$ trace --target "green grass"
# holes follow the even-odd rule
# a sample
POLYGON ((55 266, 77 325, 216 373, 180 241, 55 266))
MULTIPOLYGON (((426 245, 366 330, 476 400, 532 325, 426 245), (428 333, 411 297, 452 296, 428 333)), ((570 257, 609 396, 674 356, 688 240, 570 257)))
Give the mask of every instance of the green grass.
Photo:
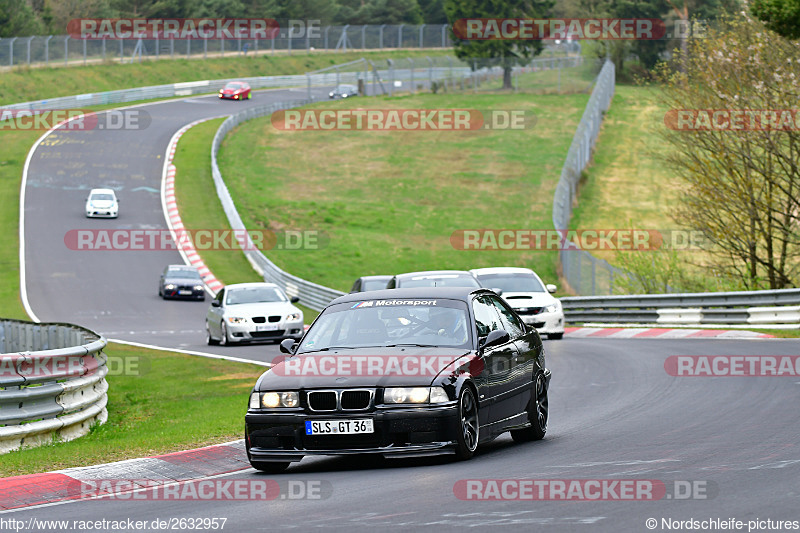
POLYGON ((162 352, 110 343, 104 352, 117 363, 110 366, 111 370, 124 368, 118 361, 134 358, 140 375, 110 375, 107 379, 109 384, 108 403, 108 420, 104 425, 95 427, 88 435, 72 441, 19 450, 2 455, 0 459, 0 476, 19 475, 155 455, 240 439, 243 435, 243 421, 249 393, 257 378, 265 369, 261 366, 162 352))
POLYGON ((299 53, 288 55, 230 56, 223 58, 201 60, 174 59, 148 60, 141 63, 122 63, 110 62, 85 66, 37 68, 22 67, 3 72, 0 78, 0 105, 64 96, 190 81, 247 77, 298 74, 355 60, 363 57, 375 61, 393 58, 397 61, 410 57, 421 59, 425 63, 424 56, 452 55, 451 50, 426 50, 422 51, 404 50, 395 51, 332 53, 315 52, 311 54, 299 53))
MULTIPOLYGON (((358 276, 441 268, 463 269, 502 265, 532 267, 549 282, 556 281, 556 253, 535 251, 459 251, 450 244, 451 233, 460 229, 550 229, 553 193, 570 142, 589 95, 522 95, 420 94, 413 96, 357 100, 358 108, 423 108, 518 109, 533 111, 538 118, 534 128, 522 130, 456 132, 280 131, 272 127, 269 119, 257 119, 243 124, 224 141, 220 156, 221 171, 248 229, 293 229, 321 231, 328 235, 327 247, 317 250, 271 250, 268 255, 280 267, 298 276, 345 291, 358 276)), ((355 104, 348 101, 320 104, 316 108, 344 108, 355 104)))
POLYGON ((618 228, 665 229, 677 227, 669 216, 670 208, 677 200, 679 188, 677 180, 655 155, 665 149, 653 131, 659 125, 663 126, 664 108, 657 103, 651 89, 641 87, 618 85, 608 113, 605 118, 592 164, 586 171, 586 179, 580 190, 578 206, 573 213, 571 228, 618 228))
MULTIPOLYGON (((173 162, 176 167, 175 191, 178 207, 184 227, 190 230, 197 229, 223 230, 230 227, 215 190, 210 164, 210 147, 214 136, 223 119, 216 119, 202 123, 188 130, 180 139, 173 162)), ((256 272, 239 248, 228 250, 202 250, 198 252, 205 263, 219 280, 225 284, 259 281, 264 281, 256 272)), ((302 306, 298 306, 303 310, 305 322, 309 323, 317 316, 318 312, 302 306)))

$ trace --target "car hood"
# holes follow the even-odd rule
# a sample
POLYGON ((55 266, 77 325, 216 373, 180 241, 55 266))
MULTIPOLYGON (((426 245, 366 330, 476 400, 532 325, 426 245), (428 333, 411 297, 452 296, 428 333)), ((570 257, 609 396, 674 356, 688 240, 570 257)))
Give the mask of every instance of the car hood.
POLYGON ((304 353, 292 356, 280 356, 273 361, 274 366, 260 377, 255 388, 262 391, 273 390, 401 386, 429 386, 443 370, 449 373, 455 368, 454 361, 463 358, 463 364, 472 361, 472 351, 462 348, 427 348, 408 347, 346 349, 304 353))
POLYGON ((202 285, 203 281, 195 278, 173 277, 168 277, 170 278, 165 278, 164 283, 166 284, 191 285, 202 285))
POLYGON ((288 302, 272 302, 270 303, 257 303, 243 304, 227 305, 225 309, 226 316, 235 316, 250 317, 254 316, 281 315, 298 312, 297 308, 288 302))
POLYGON ((555 303, 556 299, 548 292, 505 292, 501 296, 514 308, 541 307, 555 303))

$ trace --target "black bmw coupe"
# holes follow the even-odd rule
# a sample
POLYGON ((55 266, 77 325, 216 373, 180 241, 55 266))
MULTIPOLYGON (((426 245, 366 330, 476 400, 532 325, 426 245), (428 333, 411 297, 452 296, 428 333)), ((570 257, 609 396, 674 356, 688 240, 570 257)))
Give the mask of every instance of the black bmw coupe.
POLYGON ((428 287, 354 293, 337 298, 319 315, 299 343, 287 338, 280 346, 285 356, 259 378, 251 395, 245 422, 247 456, 252 466, 260 471, 279 472, 308 455, 378 454, 388 458, 451 454, 460 459, 471 459, 478 445, 509 431, 516 442, 543 439, 547 428, 550 372, 546 367, 542 342, 536 331, 525 324, 509 305, 492 291, 467 287, 428 287))

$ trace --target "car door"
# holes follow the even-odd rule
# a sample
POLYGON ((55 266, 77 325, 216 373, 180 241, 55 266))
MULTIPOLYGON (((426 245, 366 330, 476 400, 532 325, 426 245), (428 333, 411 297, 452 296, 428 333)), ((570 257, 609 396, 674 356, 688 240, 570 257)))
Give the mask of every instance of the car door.
POLYGON ((223 307, 225 292, 224 288, 218 292, 214 298, 214 301, 219 302, 218 308, 213 305, 210 306, 207 315, 207 321, 209 329, 214 337, 219 338, 221 335, 220 323, 222 319, 224 311, 223 312, 223 307))
POLYGON ((536 352, 536 347, 532 345, 530 337, 526 335, 526 329, 520 318, 515 314, 508 304, 498 297, 494 296, 487 297, 498 311, 503 328, 508 331, 517 352, 511 364, 509 379, 512 385, 510 391, 513 397, 510 401, 516 414, 526 410, 530 396, 529 392, 532 385, 532 378, 536 352))
MULTIPOLYGON (((486 388, 486 399, 489 404, 489 416, 492 423, 499 421, 517 414, 513 389, 512 372, 514 361, 517 355, 517 349, 512 339, 506 343, 501 345, 490 347, 484 350, 483 359, 485 369, 488 373, 486 388)), ((473 300, 473 310, 475 315, 479 338, 485 338, 491 331, 503 329, 501 316, 488 295, 481 295, 473 300)))

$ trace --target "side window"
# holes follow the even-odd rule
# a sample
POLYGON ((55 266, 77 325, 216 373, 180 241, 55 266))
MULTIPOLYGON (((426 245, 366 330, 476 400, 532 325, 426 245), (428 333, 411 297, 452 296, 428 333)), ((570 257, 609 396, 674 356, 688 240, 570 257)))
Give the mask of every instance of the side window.
POLYGON ((225 290, 224 288, 220 290, 215 297, 215 301, 216 300, 222 304, 224 298, 224 294, 225 290))
POLYGON ((508 332, 512 339, 520 336, 525 332, 525 327, 504 302, 498 298, 492 297, 487 297, 498 311, 504 329, 508 332))
POLYGON ((494 306, 486 301, 485 297, 480 297, 473 300, 473 308, 479 337, 485 337, 492 331, 502 328, 498 314, 494 306))

